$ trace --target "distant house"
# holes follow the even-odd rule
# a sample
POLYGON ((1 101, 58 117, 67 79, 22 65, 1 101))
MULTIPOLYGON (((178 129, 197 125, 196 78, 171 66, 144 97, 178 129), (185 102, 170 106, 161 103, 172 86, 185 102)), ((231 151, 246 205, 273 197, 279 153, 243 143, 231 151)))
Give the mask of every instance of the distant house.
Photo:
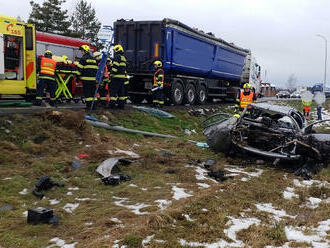
POLYGON ((277 92, 276 90, 276 86, 272 84, 268 83, 266 83, 262 82, 261 84, 260 82, 260 91, 263 96, 268 97, 275 96, 277 92))

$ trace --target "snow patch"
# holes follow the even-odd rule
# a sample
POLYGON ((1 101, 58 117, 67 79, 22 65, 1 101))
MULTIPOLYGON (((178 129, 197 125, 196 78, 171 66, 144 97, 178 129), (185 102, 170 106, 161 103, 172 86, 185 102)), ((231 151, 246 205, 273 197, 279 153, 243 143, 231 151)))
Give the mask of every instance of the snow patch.
POLYGON ((156 203, 158 203, 158 208, 163 211, 163 210, 167 209, 167 207, 173 202, 170 200, 166 200, 158 199, 160 200, 155 200, 156 203))
POLYGON ((9 177, 5 177, 7 178, 3 178, 2 180, 11 180, 13 178, 9 177))
POLYGON ((242 174, 244 174, 251 177, 258 177, 262 174, 264 170, 262 169, 254 169, 258 171, 254 172, 248 172, 241 168, 237 167, 226 167, 225 170, 226 170, 237 175, 242 174))
POLYGON ((116 223, 120 224, 123 222, 117 218, 113 217, 114 218, 110 218, 110 220, 116 223))
POLYGON ((123 207, 130 209, 131 211, 137 215, 142 215, 149 214, 149 212, 141 212, 140 210, 143 208, 151 206, 151 205, 146 204, 142 203, 138 203, 133 205, 125 204, 127 205, 123 204, 128 201, 128 198, 124 198, 116 197, 113 196, 114 199, 116 199, 118 200, 114 202, 115 204, 115 205, 123 207))
POLYGON ((27 217, 28 215, 28 211, 24 211, 22 215, 24 216, 22 217, 27 217))
POLYGON ((67 192, 67 195, 73 195, 73 193, 71 192, 67 192))
POLYGON ((138 187, 138 186, 134 184, 130 184, 127 186, 132 187, 138 187))
POLYGON ((196 219, 192 219, 188 214, 182 214, 182 216, 184 216, 187 221, 192 222, 196 221, 196 219))
POLYGON ((298 187, 308 187, 315 186, 320 188, 323 187, 329 187, 330 185, 327 181, 313 180, 305 180, 299 181, 298 179, 294 179, 293 182, 294 185, 298 187))
POLYGON ((50 204, 51 205, 55 205, 61 202, 60 201, 60 200, 55 199, 51 199, 49 200, 50 204))
POLYGON ((24 195, 28 194, 28 190, 25 188, 20 192, 19 193, 19 194, 24 195))
POLYGON ((172 186, 173 196, 174 199, 177 200, 184 198, 187 198, 192 196, 194 196, 183 191, 185 190, 184 188, 180 188, 176 186, 172 186))
POLYGON ((49 241, 56 244, 54 244, 46 247, 47 248, 55 247, 57 246, 61 248, 74 248, 78 242, 75 242, 71 244, 65 244, 67 243, 63 240, 57 237, 54 238, 49 241))
POLYGON ((98 199, 92 198, 75 198, 75 200, 80 201, 89 201, 96 200, 98 199))
POLYGON ((305 205, 305 206, 309 208, 314 209, 318 208, 320 203, 322 202, 322 199, 313 197, 309 197, 308 199, 307 197, 307 201, 305 205))
POLYGON ((201 186, 198 188, 208 188, 211 186, 209 184, 203 183, 197 183, 197 185, 201 186))
POLYGON ((298 194, 294 193, 294 188, 289 187, 288 186, 284 192, 283 190, 283 197, 288 200, 291 200, 293 198, 298 198, 299 196, 298 194))
POLYGON ((69 187, 68 190, 76 191, 79 190, 79 187, 69 187))
POLYGON ((79 203, 67 203, 63 208, 66 212, 70 213, 74 213, 73 212, 79 205, 79 203))
POLYGON ((273 214, 273 218, 277 221, 280 221, 282 218, 283 217, 295 218, 295 216, 288 215, 284 210, 276 210, 272 205, 272 203, 258 203, 260 204, 255 204, 255 205, 259 211, 261 211, 273 214))
POLYGON ((154 237, 156 235, 149 235, 151 236, 147 236, 142 242, 142 247, 148 247, 146 246, 149 242, 150 244, 150 242, 154 237))

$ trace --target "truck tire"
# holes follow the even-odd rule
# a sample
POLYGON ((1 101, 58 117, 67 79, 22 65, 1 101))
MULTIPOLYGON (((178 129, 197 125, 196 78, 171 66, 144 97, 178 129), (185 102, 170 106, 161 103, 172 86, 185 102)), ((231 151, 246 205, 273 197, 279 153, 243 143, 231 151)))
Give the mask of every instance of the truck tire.
POLYGON ((197 104, 202 105, 203 103, 204 105, 207 100, 207 95, 206 88, 205 86, 201 86, 198 91, 196 95, 197 95, 196 100, 197 104))
POLYGON ((189 84, 186 89, 186 91, 184 97, 184 102, 187 104, 193 105, 196 99, 196 93, 194 85, 190 84, 189 84))
POLYGON ((180 83, 176 82, 175 82, 172 88, 171 95, 171 99, 174 105, 181 105, 183 101, 184 96, 184 92, 183 87, 180 83))
POLYGON ((145 98, 145 96, 141 95, 131 95, 129 99, 131 99, 129 100, 133 102, 131 103, 138 104, 142 103, 142 102, 145 98))

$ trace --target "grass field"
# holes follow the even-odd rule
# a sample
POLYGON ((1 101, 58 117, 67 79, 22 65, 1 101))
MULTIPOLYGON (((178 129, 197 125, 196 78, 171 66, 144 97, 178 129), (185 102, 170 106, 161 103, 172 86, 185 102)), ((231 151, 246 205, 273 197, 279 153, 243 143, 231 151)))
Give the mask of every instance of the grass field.
MULTIPOLYGON (((125 127, 177 136, 177 139, 152 138, 96 128, 84 123, 84 112, 56 112, 30 116, 16 115, 0 118, 0 207, 10 204, 14 209, 0 212, 0 248, 19 247, 30 248, 47 247, 201 247, 330 247, 330 170, 326 167, 309 182, 296 177, 288 170, 225 157, 187 141, 192 140, 204 142, 201 125, 205 116, 191 116, 186 109, 176 109, 172 108, 168 111, 175 115, 175 119, 161 119, 133 109, 109 112, 98 112, 99 119, 125 127), (129 157, 124 151, 131 151, 141 156, 129 165, 119 165, 121 172, 130 176, 132 181, 124 182, 117 186, 107 186, 103 184, 95 170, 103 160, 113 157, 129 157), (25 216, 27 209, 40 206, 49 207, 60 217, 60 225, 28 225, 25 216), (40 200, 32 194, 32 190, 39 177, 47 174, 55 181, 62 181, 65 185, 45 192, 46 197, 40 200), (216 168, 224 170, 230 178, 224 182, 219 183, 208 177, 202 163, 207 158, 217 159, 216 168), (89 154, 88 158, 81 159, 82 168, 74 170, 70 164, 80 154, 89 154), (190 135, 184 132, 184 128, 193 131, 190 135)), ((325 108, 330 110, 329 101, 325 108)), ((222 110, 231 111, 224 106, 222 110)))

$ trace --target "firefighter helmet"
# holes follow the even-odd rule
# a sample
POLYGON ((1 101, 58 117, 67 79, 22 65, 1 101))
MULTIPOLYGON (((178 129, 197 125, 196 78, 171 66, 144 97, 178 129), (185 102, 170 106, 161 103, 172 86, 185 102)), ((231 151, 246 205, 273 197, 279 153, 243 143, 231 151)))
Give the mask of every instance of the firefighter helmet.
POLYGON ((68 60, 68 56, 64 55, 62 55, 62 59, 65 61, 68 60))
POLYGON ((44 56, 52 56, 52 52, 50 50, 46 50, 44 53, 44 56))
POLYGON ((115 46, 113 47, 115 48, 113 48, 116 53, 123 52, 124 52, 124 51, 123 47, 119 44, 115 46))
POLYGON ((249 83, 245 83, 243 87, 245 89, 251 89, 252 88, 250 84, 249 83))
POLYGON ((82 47, 81 45, 79 49, 84 51, 87 52, 91 49, 90 48, 88 45, 82 45, 82 47))
POLYGON ((161 68, 162 66, 162 62, 158 60, 153 63, 156 68, 161 68))

